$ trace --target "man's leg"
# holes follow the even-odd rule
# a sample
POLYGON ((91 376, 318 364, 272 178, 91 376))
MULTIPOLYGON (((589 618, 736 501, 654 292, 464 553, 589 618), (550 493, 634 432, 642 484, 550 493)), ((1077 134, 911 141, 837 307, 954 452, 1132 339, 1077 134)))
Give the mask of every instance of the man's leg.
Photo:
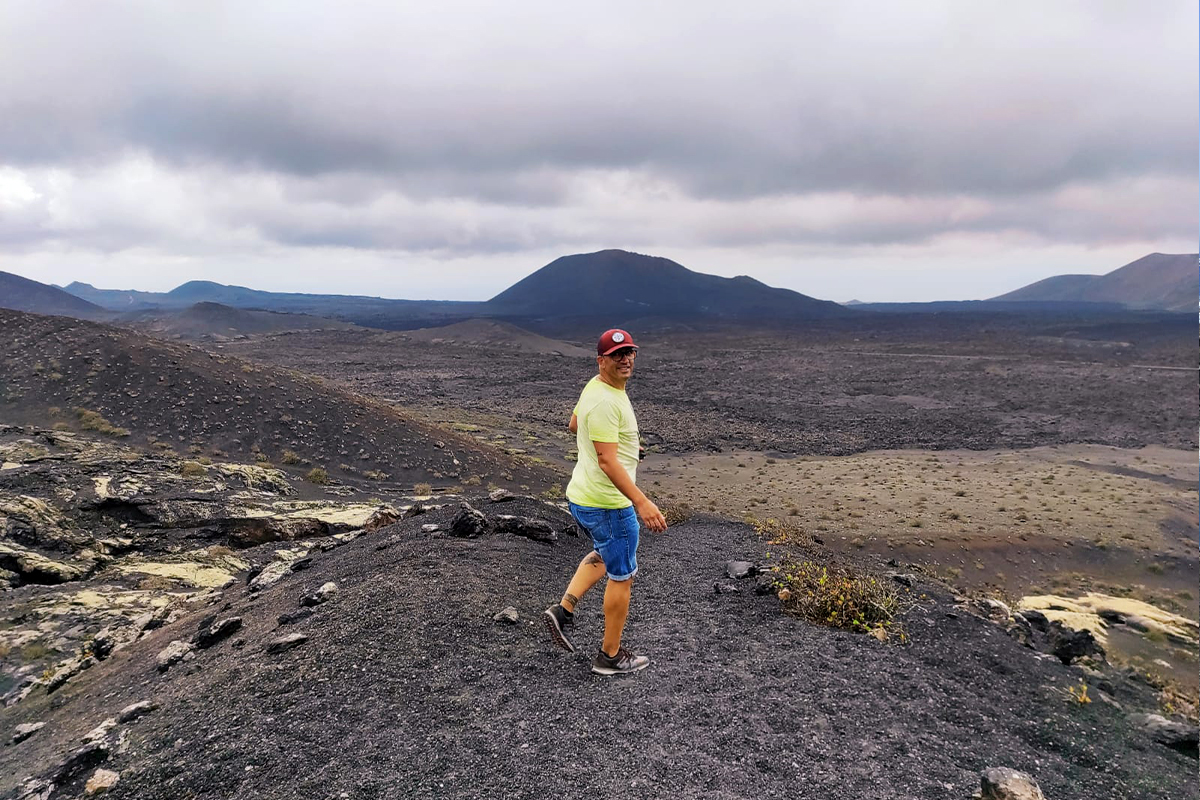
POLYGON ((631 577, 622 581, 608 580, 604 597, 605 631, 602 646, 603 652, 611 657, 615 656, 620 646, 621 639, 628 613, 633 579, 631 577))
POLYGON ((568 611, 573 613, 579 600, 605 575, 606 571, 603 560, 599 553, 593 550, 582 559, 561 600, 561 605, 568 611))

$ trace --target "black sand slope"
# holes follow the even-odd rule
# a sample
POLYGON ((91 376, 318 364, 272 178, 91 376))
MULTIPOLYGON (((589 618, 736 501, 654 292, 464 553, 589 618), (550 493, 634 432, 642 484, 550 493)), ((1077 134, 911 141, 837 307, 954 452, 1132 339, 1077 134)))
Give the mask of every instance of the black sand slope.
POLYGON ((71 319, 0 310, 0 355, 6 367, 0 377, 0 420, 21 424, 79 426, 81 409, 96 413, 126 432, 127 441, 222 459, 225 452, 245 460, 325 469, 331 477, 355 478, 370 473, 409 488, 416 482, 431 482, 437 489, 465 481, 544 488, 561 478, 547 469, 524 463, 461 434, 429 425, 390 405, 297 372, 244 362, 175 342, 167 342, 122 328, 71 319))
MULTIPOLYGON (((500 798, 588 797, 739 798, 969 798, 986 766, 1008 766, 1030 772, 1053 800, 1194 797, 1198 789, 1195 760, 1156 744, 1131 728, 1124 716, 1150 701, 1134 684, 1114 689, 1124 711, 1103 702, 1079 705, 1066 692, 1084 674, 1036 655, 931 587, 916 587, 931 594, 907 620, 912 642, 904 645, 817 627, 780 615, 776 598, 758 595, 743 581, 740 593, 713 593, 728 558, 764 559, 764 544, 744 526, 702 518, 644 538, 626 642, 652 656, 650 669, 634 676, 599 678, 587 666, 601 635, 600 586, 580 607, 575 655, 552 649, 537 616, 555 598, 588 545, 568 536, 553 546, 499 533, 476 539, 438 538, 420 526, 447 522, 456 509, 448 507, 373 532, 325 554, 252 599, 240 583, 225 590, 223 597, 117 653, 49 698, 39 694, 0 714, 0 729, 43 719, 48 727, 21 744, 0 749, 2 791, 57 760, 85 733, 132 702, 154 698, 162 707, 119 728, 124 741, 105 766, 122 774, 111 798, 500 798), (207 614, 237 614, 245 619, 242 631, 162 675, 155 669, 154 656, 173 639, 188 639, 207 614), (327 581, 338 583, 338 594, 305 620, 278 628, 277 616, 297 609, 298 598, 327 581), (267 654, 266 642, 295 631, 309 640, 284 653, 267 654), (514 625, 492 622, 493 614, 511 604, 521 617, 514 625)), ((76 797, 82 778, 55 796, 76 797)), ((565 515, 543 513, 558 526, 565 515)))

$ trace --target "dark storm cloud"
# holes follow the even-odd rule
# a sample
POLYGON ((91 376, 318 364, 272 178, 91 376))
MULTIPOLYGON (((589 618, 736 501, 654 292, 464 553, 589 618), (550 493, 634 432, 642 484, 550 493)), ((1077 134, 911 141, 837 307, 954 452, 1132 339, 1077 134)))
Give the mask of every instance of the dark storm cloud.
MULTIPOLYGON (((860 10, 850 3, 842 13, 826 10, 809 16, 780 6, 760 21, 739 18, 726 32, 719 22, 680 22, 694 40, 670 36, 652 19, 632 20, 627 41, 538 46, 571 26, 535 18, 527 29, 487 28, 509 20, 492 12, 454 28, 381 8, 351 24, 309 7, 286 11, 291 37, 272 29, 241 29, 257 20, 192 12, 193 20, 106 6, 70 6, 78 22, 68 30, 35 4, 8 11, 8 64, 19 78, 0 92, 0 151, 9 163, 66 164, 140 147, 171 163, 218 162, 304 176, 347 171, 386 173, 403 186, 408 178, 427 189, 470 193, 463 176, 554 169, 642 169, 669 177, 699 195, 727 197, 810 191, 1015 193, 1133 174, 1195 172, 1196 121, 1195 29, 1166 31, 1170 17, 1134 17, 1097 6, 1014 6, 1000 20, 994 7, 947 4, 941 27, 911 19, 918 32, 880 39, 870 25, 855 27, 860 10), (362 30, 373 24, 382 31, 418 28, 399 42, 362 30), (95 41, 91 25, 102 14, 112 42, 95 41), (711 39, 740 32, 758 40, 731 44, 711 39), (420 32, 460 37, 455 42, 420 41, 420 32), (44 62, 75 52, 74 69, 44 62), (843 34, 838 47, 831 46, 829 28, 843 34), (1179 44, 1159 40, 1168 31, 1179 44)), ((623 29, 624 21, 580 19, 603 31, 623 29)))

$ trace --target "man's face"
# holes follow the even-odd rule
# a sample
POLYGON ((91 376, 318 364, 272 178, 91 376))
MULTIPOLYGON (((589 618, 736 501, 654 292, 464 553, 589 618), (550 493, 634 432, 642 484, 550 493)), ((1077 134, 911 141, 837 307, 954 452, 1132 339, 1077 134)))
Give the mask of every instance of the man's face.
POLYGON ((627 380, 632 374, 637 351, 629 346, 619 349, 608 355, 598 357, 599 368, 606 381, 619 383, 627 380))

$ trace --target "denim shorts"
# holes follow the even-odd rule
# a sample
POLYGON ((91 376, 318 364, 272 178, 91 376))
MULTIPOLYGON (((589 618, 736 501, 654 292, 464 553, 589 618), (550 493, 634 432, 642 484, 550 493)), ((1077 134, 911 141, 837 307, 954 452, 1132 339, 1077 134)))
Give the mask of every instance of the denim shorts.
POLYGON ((610 580, 622 581, 632 578, 637 571, 636 553, 639 541, 639 522, 632 506, 621 509, 610 509, 591 507, 569 503, 570 512, 578 524, 592 536, 594 548, 602 558, 610 580))

